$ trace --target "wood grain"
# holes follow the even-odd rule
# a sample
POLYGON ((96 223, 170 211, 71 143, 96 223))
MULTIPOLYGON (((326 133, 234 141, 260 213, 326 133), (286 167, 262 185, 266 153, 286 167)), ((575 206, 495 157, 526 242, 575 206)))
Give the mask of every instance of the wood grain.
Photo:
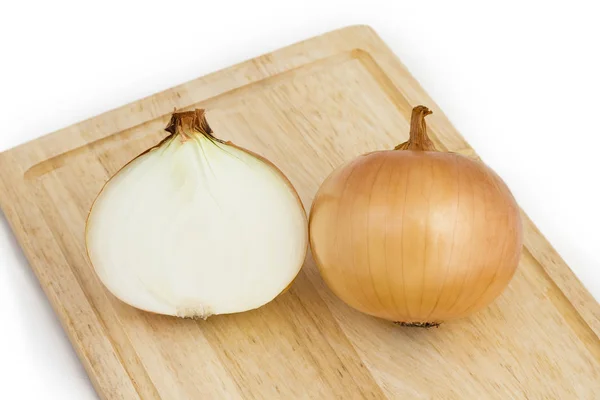
POLYGON ((206 76, 24 144, 0 155, 0 204, 29 261, 100 396, 105 399, 288 399, 297 398, 484 399, 596 399, 600 390, 600 307, 524 214, 525 249, 515 277, 501 298, 475 316, 428 330, 401 327, 359 313, 347 307, 326 288, 310 255, 292 288, 266 307, 244 314, 212 317, 207 321, 182 320, 143 313, 118 301, 103 288, 84 255, 83 226, 91 202, 105 181, 127 161, 165 136, 164 128, 173 109, 207 108, 210 125, 222 138, 252 150, 276 163, 294 184, 307 210, 321 182, 337 165, 367 151, 392 147, 406 139, 412 105, 425 104, 435 112, 427 120, 435 146, 478 157, 401 63, 369 27, 355 25, 302 42, 206 76))

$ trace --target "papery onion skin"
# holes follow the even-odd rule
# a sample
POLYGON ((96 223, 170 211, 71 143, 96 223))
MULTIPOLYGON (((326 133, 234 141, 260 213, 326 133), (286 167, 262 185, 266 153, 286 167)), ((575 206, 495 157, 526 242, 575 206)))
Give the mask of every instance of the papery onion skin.
MULTIPOLYGON (((85 229, 86 249, 90 260, 98 276, 107 289, 116 297, 122 301, 132 306, 145 311, 188 318, 200 318, 205 319, 212 315, 247 311, 266 304, 291 287, 301 268, 308 248, 308 238, 307 217, 301 199, 292 184, 282 171, 271 162, 258 154, 236 145, 216 138, 206 120, 205 111, 201 109, 187 112, 174 113, 166 129, 170 134, 159 143, 143 152, 127 163, 105 183, 90 208, 85 229), (135 298, 115 284, 115 276, 108 279, 106 270, 101 264, 99 255, 103 250, 90 244, 90 236, 98 224, 98 217, 94 213, 95 208, 116 177, 139 160, 155 152, 162 151, 174 141, 182 148, 200 138, 207 143, 213 142, 212 146, 223 149, 226 153, 238 151, 261 163, 282 182, 282 186, 287 188, 296 204, 294 209, 298 219, 294 221, 295 228, 299 241, 294 253, 295 265, 284 266, 289 269, 289 279, 279 282, 280 288, 278 293, 273 293, 261 303, 253 306, 225 312, 218 312, 211 304, 179 298, 177 292, 170 293, 176 298, 166 307, 147 306, 142 302, 131 299, 135 298)), ((246 202, 246 198, 240 197, 235 201, 246 202)), ((207 168, 214 174, 213 168, 207 164, 207 168)), ((139 198, 140 204, 144 204, 144 198, 139 198)), ((269 198, 264 198, 265 205, 269 202, 269 198)), ((198 207, 207 207, 200 203, 198 207)), ((234 298, 239 293, 232 293, 234 298)), ((230 252, 236 251, 235 246, 230 252)), ((175 207, 166 207, 170 209, 175 207)))
POLYGON ((430 112, 426 107, 414 107, 411 123, 411 139, 392 150, 377 151, 360 156, 335 170, 322 184, 313 202, 309 219, 309 235, 312 254, 323 278, 331 290, 347 304, 363 313, 407 325, 428 326, 469 315, 489 305, 508 285, 519 263, 522 246, 522 225, 518 206, 507 186, 495 172, 482 163, 454 153, 437 151, 426 133, 425 118, 430 112))

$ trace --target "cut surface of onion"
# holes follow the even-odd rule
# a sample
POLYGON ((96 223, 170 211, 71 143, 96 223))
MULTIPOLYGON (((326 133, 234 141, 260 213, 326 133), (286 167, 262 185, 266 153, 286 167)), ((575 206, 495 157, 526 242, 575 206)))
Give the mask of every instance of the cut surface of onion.
POLYGON ((134 307, 157 313, 183 317, 206 318, 211 315, 241 312, 257 308, 269 302, 288 287, 298 273, 304 261, 308 244, 306 214, 296 192, 283 173, 268 161, 246 150, 214 138, 201 109, 196 111, 175 114, 167 129, 173 134, 157 146, 134 159, 109 180, 96 199, 89 214, 86 230, 86 243, 89 257, 99 278, 115 296, 134 307))

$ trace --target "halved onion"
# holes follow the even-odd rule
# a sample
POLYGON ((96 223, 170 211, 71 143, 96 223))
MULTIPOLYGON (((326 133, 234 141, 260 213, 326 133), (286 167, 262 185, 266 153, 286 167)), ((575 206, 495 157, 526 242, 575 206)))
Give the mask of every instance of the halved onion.
POLYGON ((127 164, 106 183, 93 204, 86 225, 86 244, 89 257, 98 276, 108 290, 121 300, 137 308, 161 314, 205 319, 210 315, 242 312, 260 307, 272 300, 289 286, 299 272, 304 261, 308 245, 307 218, 298 194, 283 173, 270 162, 249 151, 214 137, 205 117, 204 109, 188 112, 175 113, 166 129, 171 135, 127 164))

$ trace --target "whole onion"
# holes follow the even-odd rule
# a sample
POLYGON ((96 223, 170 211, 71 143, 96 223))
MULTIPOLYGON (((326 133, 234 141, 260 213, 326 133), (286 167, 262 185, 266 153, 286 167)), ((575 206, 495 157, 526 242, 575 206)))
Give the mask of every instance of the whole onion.
POLYGON ((324 280, 334 293, 350 306, 366 314, 409 325, 427 326, 468 315, 488 305, 506 288, 518 265, 522 246, 522 229, 519 209, 513 196, 499 176, 484 164, 455 153, 438 151, 427 135, 425 117, 432 112, 423 106, 416 106, 412 112, 409 140, 392 150, 375 151, 358 157, 337 169, 324 181, 313 202, 309 223, 309 236, 313 256, 324 280))

